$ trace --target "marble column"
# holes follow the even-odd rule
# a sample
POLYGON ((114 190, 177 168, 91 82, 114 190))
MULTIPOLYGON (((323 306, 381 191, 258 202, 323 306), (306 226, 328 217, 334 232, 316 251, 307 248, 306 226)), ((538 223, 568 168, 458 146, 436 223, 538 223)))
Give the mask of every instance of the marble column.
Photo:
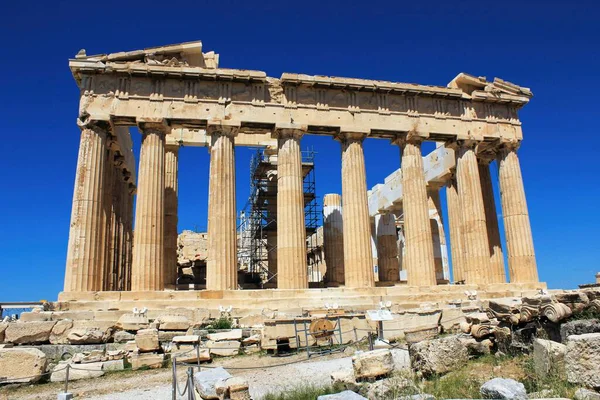
POLYGON ((342 177, 343 223, 344 263, 345 286, 350 288, 375 287, 375 281, 373 267, 373 255, 371 239, 371 226, 369 214, 366 181, 366 173, 363 149, 363 141, 366 137, 366 133, 343 132, 339 137, 342 147, 342 177))
POLYGON ((133 245, 133 253, 131 283, 132 291, 155 291, 164 289, 164 206, 165 142, 166 126, 161 122, 139 122, 139 128, 142 133, 142 141, 138 172, 139 173, 135 216, 135 231, 133 245))
POLYGON ((126 209, 124 213, 125 219, 124 223, 125 233, 124 242, 125 240, 125 264, 124 285, 124 290, 130 291, 132 287, 132 272, 133 250, 133 239, 134 235, 133 230, 133 216, 134 196, 136 192, 136 187, 133 182, 129 182, 127 192, 127 197, 126 209))
POLYGON ((532 235, 521 170, 517 152, 517 147, 507 143, 501 150, 499 156, 499 183, 507 246, 510 282, 538 282, 538 275, 532 235))
POLYGON ((451 253, 452 260, 453 282, 460 282, 465 279, 464 254, 463 245, 462 218, 462 214, 459 202, 456 178, 452 177, 448 182, 446 189, 446 195, 448 212, 451 253))
MULTIPOLYGON (((269 284, 276 285, 278 280, 277 257, 277 175, 276 171, 268 171, 267 173, 268 181, 267 192, 268 199, 269 197, 267 208, 267 217, 268 221, 267 226, 267 238, 266 243, 269 284)), ((269 157, 273 159, 272 162, 276 163, 276 154, 269 157)), ((272 151, 272 149, 265 149, 265 155, 267 151, 272 151)))
POLYGON ((282 289, 303 289, 308 288, 306 238, 302 161, 300 145, 300 141, 304 132, 300 129, 288 128, 276 129, 278 139, 277 176, 277 253, 278 273, 277 288, 282 289))
POLYGON ((77 291, 95 291, 100 290, 97 277, 102 271, 103 256, 102 233, 102 218, 103 208, 105 167, 106 169, 105 154, 107 148, 108 122, 95 122, 97 123, 80 124, 81 133, 72 207, 64 287, 64 291, 68 292, 77 291))
POLYGON ((342 202, 340 194, 326 194, 323 198, 323 243, 326 268, 327 285, 334 286, 342 285, 345 283, 344 274, 344 252, 343 229, 342 202))
POLYGON ((208 251, 206 285, 206 290, 234 290, 238 289, 237 274, 237 222, 235 188, 235 137, 239 131, 239 126, 209 125, 207 132, 211 137, 210 158, 209 201, 208 216, 208 251))
POLYGON ((165 287, 175 287, 177 276, 177 247, 178 225, 178 157, 179 145, 170 145, 166 147, 165 158, 165 216, 164 225, 165 223, 164 243, 165 247, 164 252, 165 265, 164 270, 164 281, 165 287))
POLYGON ((409 286, 432 286, 437 284, 435 271, 431 227, 429 220, 429 215, 427 194, 421 150, 421 138, 405 138, 395 142, 401 146, 401 165, 403 192, 404 229, 405 249, 404 268, 407 272, 407 281, 409 286))
POLYGON ((112 254, 111 249, 113 225, 113 204, 112 193, 114 185, 114 153, 112 149, 114 145, 114 136, 108 136, 108 147, 105 153, 105 167, 103 208, 102 217, 102 239, 104 255, 101 269, 102 271, 97 278, 99 282, 98 285, 102 291, 106 291, 110 290, 110 279, 112 271, 112 254))
POLYGON ((444 227, 439 190, 439 186, 431 186, 427 189, 430 219, 432 234, 432 240, 434 252, 434 260, 436 273, 436 277, 438 281, 448 282, 450 280, 448 262, 448 255, 444 227))
POLYGON ((498 221, 491 176, 490 171, 490 159, 485 157, 479 157, 479 173, 483 199, 485 212, 489 245, 491 274, 490 275, 490 283, 506 283, 504 257, 501 244, 498 221))
POLYGON ((456 170, 459 202, 462 214, 465 273, 464 277, 467 284, 484 284, 490 282, 490 254, 485 211, 479 174, 478 162, 474 149, 475 143, 470 141, 459 143, 457 166, 456 170))
POLYGON ((396 228, 395 218, 392 213, 378 214, 375 217, 377 252, 379 279, 380 282, 399 282, 399 270, 400 266, 398 258, 398 238, 396 228))

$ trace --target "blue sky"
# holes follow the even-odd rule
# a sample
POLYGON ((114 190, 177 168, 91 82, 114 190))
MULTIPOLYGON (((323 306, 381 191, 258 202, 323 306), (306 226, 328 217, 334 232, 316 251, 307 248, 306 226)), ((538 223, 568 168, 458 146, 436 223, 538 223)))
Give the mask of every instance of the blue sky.
MULTIPOLYGON (((492 78, 496 76, 533 89, 534 98, 521 112, 525 139, 520 154, 541 279, 554 289, 593 281, 594 272, 600 271, 598 165, 600 146, 599 124, 600 62, 600 5, 592 1, 468 1, 390 2, 372 1, 233 2, 229 1, 166 2, 100 1, 34 1, 3 4, 0 28, 2 93, 0 100, 2 135, 0 165, 0 301, 53 300, 62 288, 79 134, 76 122, 79 93, 66 63, 83 47, 90 54, 114 52, 202 39, 205 51, 213 50, 221 55, 220 67, 262 70, 275 77, 291 72, 446 85, 459 71, 492 78)), ((183 148, 180 159, 180 229, 206 229, 206 218, 209 156, 206 148, 183 148)), ((339 144, 328 138, 311 136, 302 143, 318 151, 316 162, 317 193, 341 192, 339 144)), ((373 186, 399 166, 399 150, 385 141, 367 140, 365 147, 368 185, 373 186)), ((247 201, 250 150, 242 149, 236 152, 238 208, 247 201)))

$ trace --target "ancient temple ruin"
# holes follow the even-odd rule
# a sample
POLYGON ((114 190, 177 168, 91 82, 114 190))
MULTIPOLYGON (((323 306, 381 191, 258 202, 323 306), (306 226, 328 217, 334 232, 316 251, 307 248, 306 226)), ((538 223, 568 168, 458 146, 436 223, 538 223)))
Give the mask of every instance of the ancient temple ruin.
POLYGON ((68 62, 81 93, 78 122, 81 138, 73 202, 64 291, 58 299, 65 304, 106 299, 130 306, 129 300, 170 301, 193 299, 215 306, 222 303, 260 307, 274 302, 274 298, 296 299, 294 306, 320 304, 326 299, 362 298, 357 304, 368 306, 383 297, 398 298, 416 292, 426 299, 450 298, 470 287, 490 296, 543 288, 539 280, 518 152, 523 136, 518 111, 533 97, 530 90, 497 78, 492 81, 460 72, 447 86, 437 86, 287 73, 276 79, 261 71, 220 68, 217 53, 203 53, 201 41, 175 45, 102 55, 87 55, 84 49, 68 62), (288 289, 294 292, 271 290, 260 296, 253 291, 238 291, 239 258, 235 176, 235 146, 260 147, 276 159, 270 204, 277 216, 276 229, 268 238, 277 251, 267 259, 276 289, 288 289), (177 281, 178 148, 183 145, 210 148, 210 167, 206 274, 205 289, 187 294, 175 290, 177 281), (326 265, 324 290, 310 291, 301 147, 303 135, 324 135, 339 141, 341 149, 342 194, 328 194, 323 198, 322 257, 326 265), (399 169, 374 188, 367 189, 363 142, 372 138, 386 139, 399 150, 399 169), (137 172, 128 128, 136 126, 142 134, 142 145, 137 172), (489 164, 497 161, 501 205, 495 205, 489 164), (443 222, 439 190, 446 190, 449 220, 443 222), (496 217, 501 207, 507 243, 502 244, 496 217), (436 149, 424 157, 420 147, 424 141, 436 142, 436 149), (447 246, 451 248, 453 277, 449 274, 447 246), (507 254, 509 276, 505 274, 503 251, 507 254), (445 237, 443 223, 449 224, 450 237, 445 237))

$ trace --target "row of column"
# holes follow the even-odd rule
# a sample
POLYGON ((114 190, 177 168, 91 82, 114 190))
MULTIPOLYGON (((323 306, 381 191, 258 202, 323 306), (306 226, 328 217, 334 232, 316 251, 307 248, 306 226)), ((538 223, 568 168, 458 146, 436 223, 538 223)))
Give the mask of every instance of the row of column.
POLYGON ((124 159, 107 122, 95 121, 91 122, 80 122, 81 134, 71 216, 64 291, 129 290, 131 286, 133 199, 135 188, 130 172, 124 168, 124 159))

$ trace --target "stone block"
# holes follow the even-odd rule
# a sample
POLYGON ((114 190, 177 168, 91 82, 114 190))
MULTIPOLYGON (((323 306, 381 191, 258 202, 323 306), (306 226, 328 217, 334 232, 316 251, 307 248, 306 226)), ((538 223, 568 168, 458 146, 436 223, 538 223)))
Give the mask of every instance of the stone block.
POLYGON ((417 343, 426 340, 435 338, 439 333, 439 328, 437 324, 436 325, 424 326, 417 328, 408 329, 404 331, 406 343, 410 344, 417 343))
POLYGON ((524 385, 521 383, 512 379, 495 378, 486 382, 481 386, 480 391, 484 399, 495 399, 518 400, 527 400, 527 394, 524 385))
POLYGON ((68 344, 67 336, 68 332, 73 326, 73 321, 65 319, 66 320, 61 320, 57 321, 52 330, 50 335, 49 340, 51 344, 68 344))
POLYGON ((183 336, 177 336, 172 339, 173 344, 174 343, 188 343, 195 344, 199 343, 200 339, 200 336, 196 335, 185 335, 183 336))
POLYGON ((490 339, 485 339, 481 341, 476 340, 476 339, 469 335, 458 335, 459 340, 466 346, 469 354, 471 356, 477 357, 478 356, 490 354, 493 344, 490 339))
POLYGON ((24 312, 20 314, 19 320, 23 322, 42 321, 51 321, 52 319, 52 312, 46 311, 34 311, 30 312, 24 312))
POLYGON ((149 322, 147 315, 129 313, 121 315, 117 322, 116 327, 123 330, 130 331, 135 331, 148 328, 149 322))
POLYGON ((210 341, 219 342, 217 341, 222 341, 241 340, 242 338, 242 329, 234 329, 226 332, 210 333, 207 336, 210 341))
POLYGON ((150 352, 159 350, 160 346, 158 336, 158 329, 143 329, 139 330, 135 336, 135 342, 138 349, 142 352, 150 352))
POLYGON ((240 400, 251 400, 249 392, 249 387, 248 383, 244 378, 240 377, 233 377, 223 380, 218 380, 215 384, 215 391, 219 399, 240 400))
POLYGON ((162 315, 158 318, 159 326, 159 330, 166 331, 186 331, 190 327, 190 323, 189 319, 185 316, 179 315, 162 315))
POLYGON ((106 358, 104 350, 92 350, 91 352, 79 353, 74 354, 70 361, 73 363, 92 363, 97 362, 106 361, 106 358))
POLYGON ((600 393, 590 390, 584 388, 580 388, 575 392, 574 396, 574 400, 600 400, 600 393))
POLYGON ((560 293, 555 293, 554 296, 557 301, 568 306, 572 312, 581 312, 586 309, 590 301, 586 293, 579 291, 570 291, 566 292, 560 293))
POLYGON ((198 348, 196 351, 196 346, 189 344, 181 344, 171 349, 171 357, 172 359, 176 358, 178 362, 195 363, 199 361, 202 362, 206 362, 211 360, 210 350, 207 348, 198 348))
POLYGON ((533 348, 534 368, 537 375, 541 377, 544 377, 551 373, 561 376, 565 376, 565 366, 564 362, 566 351, 566 345, 548 340, 536 338, 533 343, 533 348))
POLYGON ((255 344, 259 344, 261 340, 261 338, 260 334, 256 334, 251 336, 250 336, 242 340, 242 344, 245 346, 247 346, 255 344))
POLYGON ((163 343, 164 342, 172 342, 173 338, 180 336, 182 332, 180 331, 163 331, 159 330, 158 332, 159 342, 163 343))
POLYGON ((589 388, 600 388, 600 333, 588 333, 590 334, 574 335, 570 336, 566 344, 565 365, 568 382, 583 385, 589 388))
POLYGON ((228 340, 226 341, 217 341, 219 342, 211 341, 207 341, 205 344, 206 347, 210 349, 210 355, 229 356, 233 356, 238 355, 241 345, 240 341, 232 340, 228 340))
POLYGON ((57 395, 57 400, 71 400, 73 399, 73 395, 72 393, 68 393, 62 392, 57 395))
POLYGON ((106 353, 106 358, 109 360, 117 360, 124 359, 126 355, 126 351, 122 349, 117 349, 119 350, 107 350, 106 353))
POLYGON ((561 324, 560 329, 560 334, 562 342, 565 343, 570 335, 579 335, 589 333, 600 333, 600 321, 596 319, 590 319, 588 320, 576 320, 561 324))
POLYGON ((50 335, 54 326, 57 323, 54 321, 42 321, 38 322, 15 322, 9 323, 5 331, 5 341, 14 344, 40 344, 49 342, 50 335))
POLYGON ((123 358, 118 360, 114 360, 104 361, 102 364, 102 370, 105 371, 120 371, 124 370, 124 362, 123 358))
POLYGON ((47 358, 45 354, 39 350, 31 348, 6 348, 0 350, 0 381, 7 380, 13 383, 31 383, 36 382, 41 378, 41 374, 45 372, 47 364, 47 358))
POLYGON ((149 368, 151 369, 162 368, 165 360, 164 354, 147 353, 145 354, 132 355, 129 359, 133 370, 137 370, 143 368, 149 368))
POLYGON ((125 343, 132 340, 135 340, 135 335, 129 332, 123 331, 116 331, 113 336, 114 342, 119 343, 125 343))
POLYGON ((460 329, 460 324, 466 320, 465 314, 463 312, 460 308, 456 307, 457 308, 447 308, 442 310, 442 314, 440 322, 441 328, 444 333, 454 332, 458 332, 460 329))
POLYGON ((269 319, 269 318, 261 314, 253 314, 255 315, 250 315, 240 318, 238 322, 241 327, 251 327, 264 326, 264 324, 265 320, 269 319))
POLYGON ((0 343, 3 343, 5 340, 5 330, 7 329, 8 325, 8 323, 6 322, 0 322, 0 343))
POLYGON ((388 340, 399 339, 403 339, 405 336, 405 331, 417 330, 438 325, 442 316, 442 311, 438 309, 427 310, 417 309, 410 309, 412 310, 402 311, 393 314, 393 321, 383 321, 384 329, 384 339, 388 340))
POLYGON ((105 342, 105 332, 99 329, 91 328, 73 328, 68 332, 66 340, 71 344, 99 344, 105 342))
POLYGON ((333 385, 337 388, 343 388, 347 390, 356 391, 358 390, 359 386, 355 378, 353 369, 347 369, 343 368, 332 372, 330 376, 332 385, 333 385))
POLYGON ((399 371, 407 369, 410 369, 411 365, 410 364, 410 358, 408 350, 396 348, 397 349, 391 349, 390 351, 392 355, 394 366, 394 371, 399 371))
POLYGON ((78 380, 96 378, 104 375, 102 368, 103 363, 101 362, 85 364, 73 364, 62 362, 55 367, 51 375, 50 380, 52 382, 64 382, 66 379, 66 369, 69 364, 69 381, 74 380, 78 380))
POLYGON ((194 386, 200 395, 202 399, 209 400, 219 398, 216 392, 216 384, 220 381, 226 380, 232 377, 223 367, 217 367, 219 368, 210 369, 198 372, 193 375, 194 386))
POLYGON ((324 395, 320 395, 317 399, 318 400, 368 400, 368 399, 350 390, 345 390, 345 391, 335 394, 324 395))
POLYGON ((462 366, 468 361, 469 355, 467 347, 462 343, 457 335, 453 335, 436 339, 424 341, 409 346, 409 352, 411 361, 411 365, 414 370, 419 371, 425 376, 429 376, 437 374, 444 374, 462 366))
POLYGON ((357 380, 363 379, 374 378, 379 376, 386 375, 393 371, 394 365, 392 354, 389 349, 382 349, 365 352, 356 353, 352 358, 352 362, 355 376, 357 380))

